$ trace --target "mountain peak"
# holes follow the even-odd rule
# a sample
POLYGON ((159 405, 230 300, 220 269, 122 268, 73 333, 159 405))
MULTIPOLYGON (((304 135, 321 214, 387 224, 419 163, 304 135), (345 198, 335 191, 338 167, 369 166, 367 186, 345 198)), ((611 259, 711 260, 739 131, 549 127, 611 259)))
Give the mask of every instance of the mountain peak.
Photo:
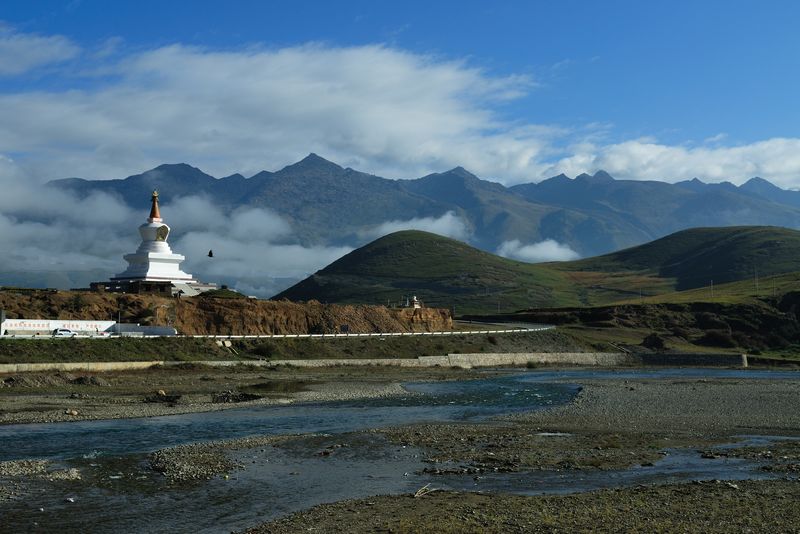
POLYGON ((332 163, 330 162, 324 158, 313 152, 310 152, 307 156, 300 161, 301 162, 317 162, 332 163))
POLYGON ((594 184, 597 183, 606 183, 615 181, 613 177, 605 171, 599 169, 594 175, 590 175, 586 173, 583 173, 575 177, 575 182, 590 183, 594 184))
POLYGON ((300 171, 305 172, 311 171, 319 173, 327 173, 325 174, 337 173, 343 171, 342 167, 312 152, 304 158, 296 163, 290 165, 283 168, 279 173, 294 172, 300 171))
POLYGON ((771 189, 780 189, 775 185, 771 182, 763 178, 759 177, 753 177, 739 187, 743 189, 748 190, 768 188, 771 189))
POLYGON ((537 184, 522 184, 513 187, 532 186, 543 186, 555 186, 563 184, 568 184, 572 182, 572 181, 568 176, 563 173, 558 174, 558 175, 545 179, 541 181, 537 184))
POLYGON ((135 181, 142 180, 148 181, 157 180, 161 180, 167 177, 173 180, 202 180, 213 179, 213 177, 207 174, 198 168, 185 163, 178 163, 174 164, 162 164, 154 168, 137 175, 127 177, 126 180, 131 180, 135 181))
POLYGON ((675 183, 674 185, 691 191, 700 192, 705 190, 707 184, 696 177, 692 178, 694 179, 680 181, 675 183))
POLYGON ((159 165, 154 169, 159 169, 180 168, 195 168, 186 163, 180 162, 182 163, 164 163, 159 165))
POLYGON ((615 180, 610 174, 603 170, 598 170, 594 175, 593 177, 594 181, 615 181, 615 180))
POLYGON ((462 178, 477 179, 477 176, 473 174, 460 165, 456 167, 441 174, 455 175, 462 178))

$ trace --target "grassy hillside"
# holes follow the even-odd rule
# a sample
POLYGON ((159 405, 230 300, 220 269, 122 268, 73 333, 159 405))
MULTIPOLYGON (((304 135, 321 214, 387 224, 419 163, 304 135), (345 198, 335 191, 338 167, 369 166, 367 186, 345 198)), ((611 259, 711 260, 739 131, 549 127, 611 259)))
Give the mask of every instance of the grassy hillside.
POLYGON ((729 304, 748 303, 757 303, 770 298, 774 299, 791 292, 800 291, 800 270, 794 272, 766 277, 759 276, 758 281, 752 277, 744 280, 722 284, 707 285, 703 287, 680 291, 671 292, 650 296, 633 298, 619 302, 619 304, 638 303, 652 304, 671 303, 684 303, 699 302, 729 304))
POLYGON ((348 254, 312 276, 275 297, 276 299, 305 300, 313 299, 330 302, 398 303, 404 295, 417 295, 429 306, 455 308, 457 313, 476 312, 491 309, 513 310, 534 306, 575 305, 580 304, 565 275, 549 268, 505 259, 476 249, 458 241, 421 231, 404 231, 388 235, 348 254))
POLYGON ((706 286, 713 282, 717 284, 790 272, 800 269, 800 232, 784 228, 764 226, 751 227, 699 228, 681 231, 649 243, 610 254, 562 264, 556 267, 569 271, 612 272, 637 271, 662 278, 675 279, 675 289, 680 290, 706 286))
MULTIPOLYGON (((776 227, 733 227, 729 228, 704 228, 682 231, 650 243, 603 256, 570 262, 542 264, 528 264, 499 257, 476 249, 458 241, 420 231, 406 231, 388 235, 354 251, 276 297, 297 300, 315 299, 326 302, 398 303, 403 295, 417 294, 427 305, 454 308, 457 313, 488 313, 532 308, 607 304, 624 301, 666 298, 679 290, 721 285, 727 282, 742 281, 741 289, 720 289, 719 295, 747 294, 747 287, 755 288, 755 275, 762 279, 800 270, 800 232, 776 227)), ((795 289, 788 280, 775 286, 789 290, 795 289)), ((761 294, 773 289, 761 283, 761 294)), ((675 294, 678 299, 693 297, 675 294)), ((702 288, 694 296, 703 296, 702 288)))

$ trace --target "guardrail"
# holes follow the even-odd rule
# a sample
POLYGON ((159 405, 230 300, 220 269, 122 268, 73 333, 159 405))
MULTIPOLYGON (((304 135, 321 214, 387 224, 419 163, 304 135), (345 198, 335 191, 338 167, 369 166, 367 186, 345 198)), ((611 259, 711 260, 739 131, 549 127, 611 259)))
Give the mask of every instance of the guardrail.
MULTIPOLYGON (((542 325, 534 327, 510 329, 476 330, 439 331, 431 332, 400 332, 378 333, 345 333, 323 334, 269 334, 235 335, 207 334, 165 336, 142 336, 146 338, 165 337, 200 338, 217 339, 276 339, 305 338, 343 338, 376 337, 380 338, 400 336, 441 336, 515 333, 536 332, 556 329, 554 325, 542 325)), ((110 339, 123 337, 117 336, 78 335, 73 336, 21 335, 6 335, 0 336, 0 340, 6 339, 110 339)))

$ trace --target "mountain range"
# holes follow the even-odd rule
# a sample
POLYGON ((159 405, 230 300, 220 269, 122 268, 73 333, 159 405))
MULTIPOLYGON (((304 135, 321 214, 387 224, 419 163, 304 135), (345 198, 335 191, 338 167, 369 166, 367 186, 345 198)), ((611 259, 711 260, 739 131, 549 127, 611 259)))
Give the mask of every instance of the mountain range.
POLYGON ((800 229, 800 192, 783 190, 761 178, 754 178, 739 187, 731 183, 707 184, 697 179, 672 184, 654 181, 617 180, 604 171, 570 178, 562 174, 540 182, 508 186, 481 179, 461 167, 411 180, 393 180, 342 167, 315 154, 275 172, 263 171, 248 178, 236 174, 218 179, 186 164, 166 164, 124 179, 90 180, 71 178, 52 181, 47 185, 84 195, 98 190, 117 196, 127 204, 140 208, 154 189, 158 189, 165 204, 180 196, 203 194, 213 198, 220 207, 231 210, 243 206, 270 208, 290 224, 300 244, 361 246, 387 221, 411 227, 420 219, 436 219, 450 213, 463 223, 462 237, 480 249, 495 252, 503 243, 516 240, 525 245, 551 239, 570 247, 583 258, 645 243, 686 228, 743 225, 769 225, 800 229))

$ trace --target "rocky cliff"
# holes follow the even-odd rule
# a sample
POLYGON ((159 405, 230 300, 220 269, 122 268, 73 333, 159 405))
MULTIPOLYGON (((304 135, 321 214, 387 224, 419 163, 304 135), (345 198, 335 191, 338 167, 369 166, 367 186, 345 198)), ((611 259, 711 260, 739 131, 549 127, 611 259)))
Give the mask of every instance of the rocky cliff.
POLYGON ((452 319, 449 310, 432 308, 420 309, 392 309, 380 306, 352 305, 328 305, 313 301, 305 303, 248 299, 225 299, 197 297, 177 299, 146 295, 36 290, 2 290, 0 294, 0 309, 4 309, 8 318, 106 320, 111 319, 148 325, 172 325, 182 334, 215 334, 219 335, 337 333, 345 326, 350 333, 429 331, 448 330, 452 328, 452 319))

